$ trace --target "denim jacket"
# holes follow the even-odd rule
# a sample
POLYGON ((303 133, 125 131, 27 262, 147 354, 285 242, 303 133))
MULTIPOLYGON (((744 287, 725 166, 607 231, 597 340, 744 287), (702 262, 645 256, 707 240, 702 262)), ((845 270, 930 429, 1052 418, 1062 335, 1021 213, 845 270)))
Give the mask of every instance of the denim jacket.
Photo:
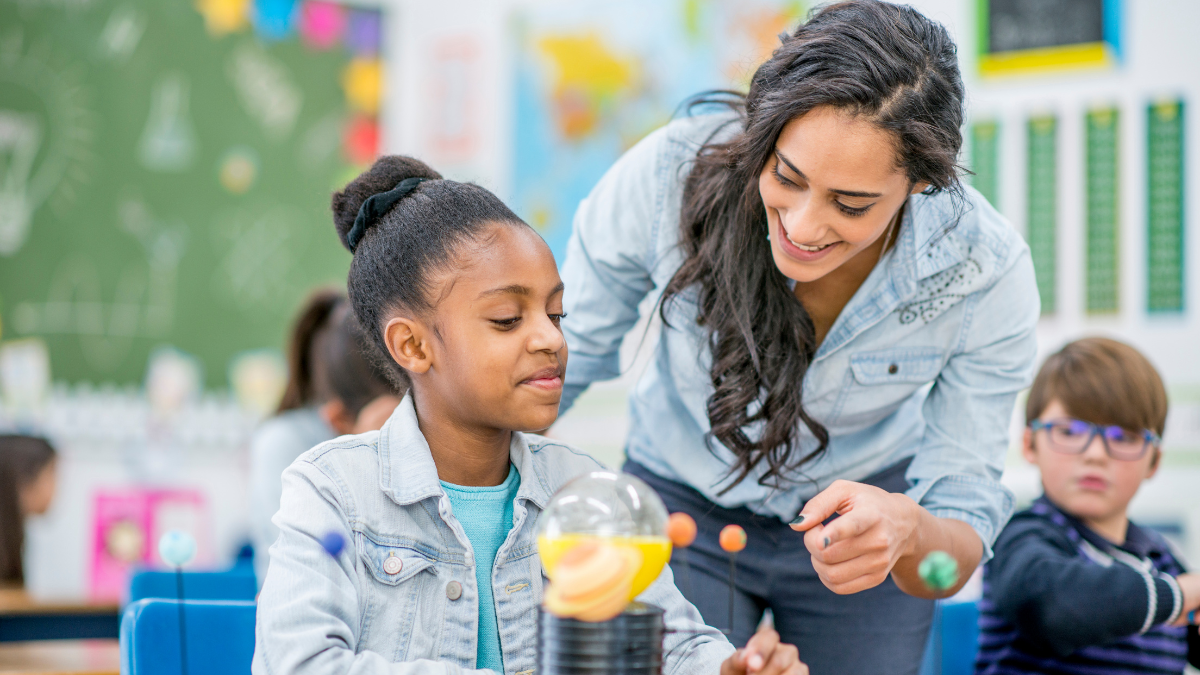
MULTIPOLYGON (((478 599, 472 549, 442 487, 426 441, 419 428, 410 393, 380 431, 334 439, 309 451, 284 471, 281 507, 274 520, 281 533, 272 548, 268 573, 258 600, 256 643, 252 671, 255 675, 313 674, 449 674, 475 671, 478 599), (335 559, 323 549, 319 539, 332 532, 343 536, 346 547, 335 559), (399 565, 384 562, 396 555, 399 565)), ((537 518, 555 491, 574 476, 603 467, 585 454, 538 436, 513 433, 510 455, 521 476, 512 529, 498 552, 491 577, 506 675, 533 675, 536 671, 538 610, 545 581, 536 546, 537 518)), ((704 626, 697 610, 675 589, 669 568, 638 599, 664 608, 668 631, 664 647, 664 673, 718 673, 721 662, 735 651, 720 633, 704 626)))
MULTIPOLYGON (((694 290, 686 291, 667 305, 668 324, 658 339, 651 362, 631 393, 627 455, 662 477, 692 486, 721 507, 743 507, 790 521, 811 497, 837 479, 859 480, 910 457, 907 494, 937 516, 964 520, 976 530, 990 559, 992 542, 1012 513, 1012 495, 1000 483, 1015 397, 1032 380, 1040 306, 1029 249, 1018 233, 974 189, 966 188, 966 204, 957 208, 949 195, 910 196, 896 240, 837 318, 799 385, 807 412, 830 431, 828 451, 792 474, 785 485, 772 489, 759 484, 763 466, 726 493, 735 456, 708 433, 707 402, 713 391, 710 375, 711 353, 705 328, 698 325, 694 290)), ((651 134, 619 159, 579 207, 562 272, 567 317, 562 324, 570 350, 562 411, 592 382, 617 377, 620 343, 639 318, 639 303, 654 304, 683 261, 679 240, 683 184, 698 149, 707 139, 727 137, 737 129, 738 119, 728 114, 682 118, 651 134)), ((798 424, 800 444, 811 449, 817 441, 803 424, 798 424)))

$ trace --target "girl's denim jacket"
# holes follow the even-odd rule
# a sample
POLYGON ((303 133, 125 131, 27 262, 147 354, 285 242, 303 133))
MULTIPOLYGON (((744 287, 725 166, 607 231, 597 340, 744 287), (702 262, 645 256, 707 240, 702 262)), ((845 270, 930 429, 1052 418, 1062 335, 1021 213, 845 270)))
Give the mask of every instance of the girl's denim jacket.
MULTIPOLYGON (((427 442, 420 431, 410 394, 380 431, 341 437, 312 448, 284 471, 281 507, 273 520, 281 533, 270 551, 270 564, 258 603, 256 645, 252 670, 256 675, 356 673, 425 674, 474 672, 476 659, 478 596, 472 549, 441 485, 427 442), (344 537, 346 547, 334 558, 323 549, 321 539, 333 532, 344 537)), ((555 491, 573 477, 604 467, 584 453, 538 436, 514 432, 509 453, 522 478, 515 502, 513 527, 498 552, 491 577, 506 675, 536 674, 538 609, 546 581, 536 548, 537 519, 555 491)), ((719 632, 705 626, 696 609, 675 589, 669 567, 639 599, 665 609, 664 674, 716 673, 734 649, 719 632)))

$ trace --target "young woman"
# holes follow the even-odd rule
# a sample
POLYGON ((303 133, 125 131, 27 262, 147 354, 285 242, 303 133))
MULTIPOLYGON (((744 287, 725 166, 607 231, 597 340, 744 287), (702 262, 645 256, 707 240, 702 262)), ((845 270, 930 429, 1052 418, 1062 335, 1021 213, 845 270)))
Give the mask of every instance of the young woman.
POLYGON ((689 557, 692 585, 681 588, 710 624, 726 627, 726 557, 716 543, 721 526, 732 521, 748 528, 750 545, 738 558, 735 642, 748 636, 767 607, 785 641, 794 642, 815 673, 912 673, 918 668, 931 619, 933 594, 917 577, 918 562, 935 549, 955 557, 961 582, 990 554, 990 545, 1012 511, 1011 495, 999 484, 1014 399, 1031 379, 1039 305, 1029 251, 1018 233, 977 193, 958 181, 964 96, 954 45, 944 28, 908 7, 862 0, 825 6, 794 31, 755 74, 747 96, 725 97, 726 110, 680 119, 649 136, 615 164, 579 208, 562 272, 566 285, 564 333, 573 354, 564 385, 563 410, 592 382, 618 376, 618 346, 638 318, 638 304, 653 293, 665 325, 652 362, 632 393, 626 470, 644 478, 663 495, 669 509, 692 513, 701 534, 689 557))
POLYGON ((251 522, 255 548, 255 570, 260 582, 265 576, 269 560, 268 551, 279 532, 270 520, 279 508, 282 472, 300 455, 319 444, 340 435, 378 429, 396 407, 406 386, 401 372, 389 373, 386 365, 373 363, 374 347, 363 336, 344 294, 334 290, 319 290, 310 295, 294 324, 288 355, 289 379, 277 414, 259 427, 251 441, 251 522))
POLYGON ((57 481, 57 453, 46 440, 36 437, 16 435, 0 435, 0 587, 22 587, 24 583, 23 550, 26 517, 43 514, 49 509, 55 493, 57 481))
MULTIPOLYGON (((280 530, 258 607, 253 673, 388 673, 535 672, 537 653, 537 622, 544 581, 536 546, 537 518, 555 490, 573 477, 601 466, 583 453, 523 432, 548 428, 557 416, 568 351, 560 329, 563 287, 552 254, 542 239, 493 195, 477 186, 446 180, 423 163, 404 157, 384 157, 333 198, 338 233, 354 255, 347 284, 355 312, 376 344, 407 372, 412 387, 383 429, 325 443, 302 456, 284 472, 282 503, 275 521, 280 530), (346 548, 332 557, 320 542, 330 538, 344 540, 346 548)), ((668 629, 663 670, 668 675, 758 673, 777 675, 807 673, 792 645, 780 645, 775 631, 762 631, 737 652, 720 633, 704 626, 665 573, 639 598, 663 608, 668 629)))

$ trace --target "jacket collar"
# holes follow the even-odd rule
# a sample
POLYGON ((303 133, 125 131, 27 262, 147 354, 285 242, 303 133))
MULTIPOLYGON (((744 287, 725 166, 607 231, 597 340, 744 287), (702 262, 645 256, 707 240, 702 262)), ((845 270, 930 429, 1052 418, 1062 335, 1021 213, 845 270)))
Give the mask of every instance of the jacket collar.
POLYGON ((936 274, 962 262, 966 258, 967 250, 963 235, 957 226, 957 221, 965 217, 964 213, 959 212, 954 199, 945 194, 935 195, 916 194, 910 197, 906 206, 901 228, 902 234, 888 268, 901 297, 908 297, 915 288, 915 283, 936 274))
MULTIPOLYGON (((411 390, 404 397, 380 432, 379 443, 380 488, 397 504, 408 505, 430 498, 439 497, 444 493, 427 441, 419 427, 411 390)), ((510 460, 520 473, 521 483, 516 500, 529 500, 544 509, 551 496, 544 473, 529 445, 527 436, 520 432, 513 432, 510 447, 510 460)))

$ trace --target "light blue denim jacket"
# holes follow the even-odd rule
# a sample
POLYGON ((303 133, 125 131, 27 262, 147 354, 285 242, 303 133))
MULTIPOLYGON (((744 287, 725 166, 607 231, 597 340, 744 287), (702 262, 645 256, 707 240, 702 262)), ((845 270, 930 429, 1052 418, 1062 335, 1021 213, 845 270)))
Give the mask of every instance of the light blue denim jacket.
MULTIPOLYGON (((668 327, 657 341, 652 361, 631 392, 627 456, 665 478, 692 486, 720 506, 740 506, 790 522, 806 501, 837 479, 859 480, 911 456, 908 494, 935 515, 967 521, 983 539, 986 559, 1013 506, 1012 496, 1000 483, 1015 396, 1030 383, 1036 352, 1035 328, 1040 309, 1030 254, 1022 238, 975 190, 967 188, 967 205, 956 211, 949 195, 910 197, 896 241, 843 310, 819 348, 802 384, 806 410, 830 431, 828 451, 793 475, 789 485, 774 490, 757 484, 763 468, 722 496, 734 456, 716 440, 706 449, 711 353, 704 328, 696 324, 695 292, 679 295, 668 306, 668 327)), ((619 159, 579 207, 562 272, 567 317, 562 324, 570 350, 562 411, 592 382, 619 376, 618 351, 622 340, 638 319, 638 304, 649 294, 659 295, 682 262, 679 221, 683 182, 699 147, 712 135, 729 136, 739 124, 731 114, 682 118, 651 134, 619 159)), ((799 424, 801 442, 810 449, 817 441, 799 424)))
MULTIPOLYGON (((472 549, 442 487, 427 444, 419 428, 410 393, 380 431, 334 439, 309 451, 284 471, 282 502, 274 521, 281 534, 272 547, 269 568, 258 602, 256 641, 252 670, 256 675, 311 674, 447 674, 475 672, 478 600, 472 549), (318 540, 332 531, 342 535, 348 544, 336 559, 327 554, 318 540), (388 575, 383 564, 393 554, 401 560, 400 572, 388 575)), ((498 552, 491 577, 506 675, 534 675, 536 667, 538 609, 545 580, 536 547, 537 519, 554 492, 572 477, 603 467, 585 454, 538 436, 514 433, 510 453, 522 479, 514 505, 514 526, 498 552)), ((639 599, 665 609, 667 627, 664 674, 719 673, 720 663, 735 651, 720 633, 704 626, 696 609, 675 589, 669 567, 639 599)))

